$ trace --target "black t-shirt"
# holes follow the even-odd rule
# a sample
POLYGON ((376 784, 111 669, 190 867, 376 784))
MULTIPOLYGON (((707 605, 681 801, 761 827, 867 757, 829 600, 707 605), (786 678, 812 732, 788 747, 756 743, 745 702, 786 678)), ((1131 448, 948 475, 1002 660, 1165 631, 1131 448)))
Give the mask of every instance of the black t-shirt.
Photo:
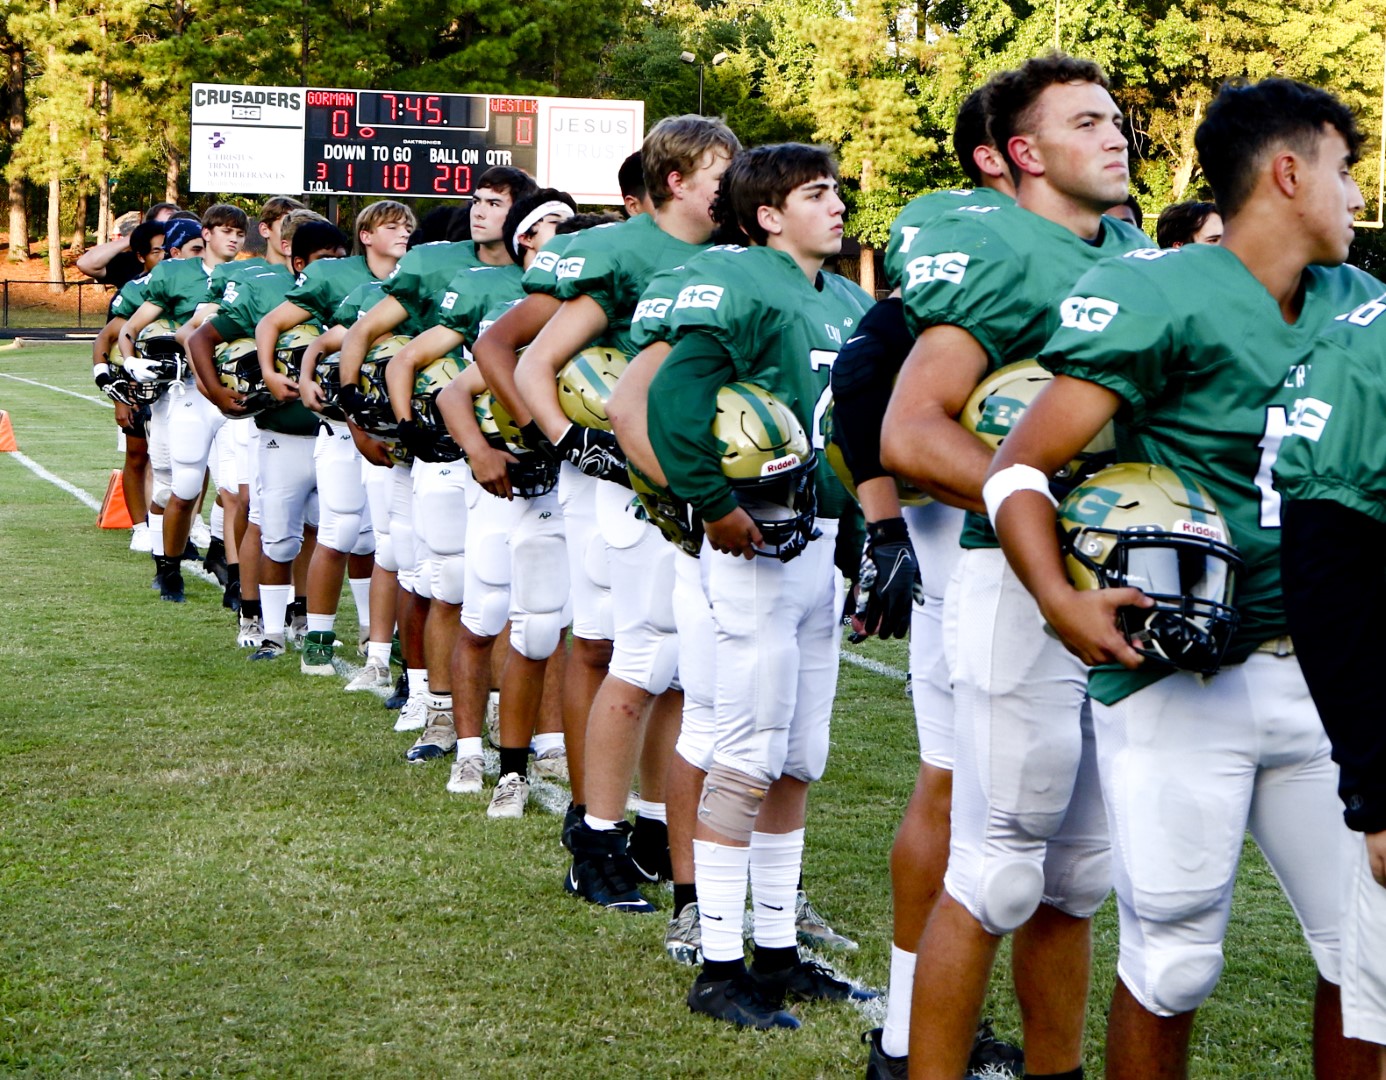
POLYGON ((131 251, 127 249, 116 254, 104 268, 104 275, 101 279, 103 283, 119 289, 127 283, 145 272, 142 260, 131 251))

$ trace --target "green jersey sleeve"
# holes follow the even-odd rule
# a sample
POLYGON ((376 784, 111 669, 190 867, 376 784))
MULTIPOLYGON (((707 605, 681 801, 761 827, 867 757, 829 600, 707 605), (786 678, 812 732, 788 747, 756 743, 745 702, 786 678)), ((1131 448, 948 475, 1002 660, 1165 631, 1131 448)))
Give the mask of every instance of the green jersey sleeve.
POLYGON ((712 432, 718 393, 723 386, 736 380, 736 366, 721 339, 701 330, 683 334, 656 374, 648 394, 648 434, 656 456, 664 470, 671 490, 689 502, 706 520, 717 521, 737 508, 738 502, 720 466, 720 452, 712 432))
POLYGON ((557 297, 557 268, 575 234, 554 235, 536 255, 530 266, 524 271, 522 283, 525 293, 542 293, 557 297))
POLYGON ((904 265, 928 242, 919 235, 943 217, 959 209, 978 210, 983 207, 1004 205, 1013 201, 1009 197, 987 188, 949 190, 929 193, 916 198, 906 205, 891 225, 885 258, 886 279, 890 290, 900 287, 904 274, 904 265))
MULTIPOLYGON (((631 319, 630 337, 633 348, 638 351, 658 341, 667 341, 670 335, 670 319, 675 302, 688 278, 689 271, 686 264, 656 273, 642 294, 631 319)), ((707 252, 744 249, 728 245, 711 248, 707 252)))
POLYGON ((384 292, 399 302, 416 328, 421 330, 437 323, 438 306, 449 283, 456 274, 470 267, 483 265, 476 256, 475 244, 469 240, 457 243, 443 242, 420 245, 405 254, 383 286, 384 292))
POLYGON ((326 326, 340 325, 348 327, 352 326, 362 313, 374 306, 384 295, 380 281, 372 280, 357 286, 338 304, 326 326))
POLYGON ((144 303, 150 275, 145 274, 126 283, 112 299, 108 312, 108 319, 117 317, 127 319, 144 303))
POLYGON ((244 337, 253 337, 257 323, 279 304, 293 284, 292 275, 284 268, 272 267, 255 276, 226 282, 219 311, 210 321, 225 342, 244 337))
POLYGON ((439 304, 439 324, 460 333, 470 347, 480 332, 480 324, 485 315, 500 304, 521 298, 524 294, 521 282, 522 274, 518 266, 502 267, 485 266, 464 270, 452 279, 439 304))
POLYGON ((354 256, 340 259, 318 259, 306 266, 284 298, 308 312, 313 320, 323 325, 334 325, 330 321, 337 306, 358 286, 374 280, 363 256, 354 256))
POLYGON ((206 298, 208 273, 200 259, 193 258, 161 262, 151 274, 146 290, 146 300, 158 305, 165 316, 180 325, 190 319, 197 307, 206 298))

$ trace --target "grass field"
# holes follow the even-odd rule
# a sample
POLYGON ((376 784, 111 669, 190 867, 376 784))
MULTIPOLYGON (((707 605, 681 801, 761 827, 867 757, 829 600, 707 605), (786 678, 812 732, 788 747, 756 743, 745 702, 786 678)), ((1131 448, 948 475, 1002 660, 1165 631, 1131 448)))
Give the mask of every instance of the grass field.
MULTIPOLYGON (((127 551, 127 533, 96 530, 91 508, 8 453, 0 460, 0 1075, 59 1077, 283 1076, 836 1077, 861 1075, 866 1057, 857 1037, 879 1016, 846 1006, 802 1007, 802 1031, 744 1035, 690 1015, 682 1001, 692 975, 664 959, 661 942, 670 896, 655 894, 663 914, 645 919, 600 913, 564 895, 557 818, 533 804, 522 822, 488 822, 482 799, 445 794, 446 765, 406 766, 401 755, 413 736, 397 734, 376 697, 341 693, 341 680, 301 678, 292 655, 277 664, 247 664, 214 588, 190 579, 187 605, 163 605, 149 588, 150 560, 127 551)), ((811 797, 805 875, 816 906, 862 943, 859 953, 827 957, 844 975, 883 989, 889 960, 890 908, 886 853, 918 766, 912 717, 898 677, 844 663, 827 775, 811 797)), ((1307 1077, 1311 963, 1288 907, 1258 853, 1247 848, 1222 983, 1195 1030, 1196 1077, 1307 1077)), ((0 351, 0 407, 10 412, 23 457, 98 500, 117 459, 112 416, 90 384, 90 356, 74 345, 0 351)), ((1105 1008, 1114 975, 1115 919, 1110 902, 1099 915, 1087 1066, 1098 1077, 1105 1008)), ((1004 972, 994 980, 991 1005, 1001 1035, 1019 1037, 1017 1014, 1004 972)), ((897 670, 907 662, 900 643, 850 650, 897 670)))

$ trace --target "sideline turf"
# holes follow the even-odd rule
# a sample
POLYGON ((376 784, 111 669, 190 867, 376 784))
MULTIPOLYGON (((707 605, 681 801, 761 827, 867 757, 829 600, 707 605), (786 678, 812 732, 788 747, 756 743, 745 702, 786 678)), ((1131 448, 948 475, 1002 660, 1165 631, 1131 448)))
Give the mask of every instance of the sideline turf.
MULTIPOLYGON (((150 559, 127 552, 128 533, 97 531, 89 508, 0 454, 0 948, 0 1074, 45 1076, 310 1076, 549 1075, 557 1077, 841 1077, 864 1071, 859 1032, 880 1022, 849 1006, 801 1006, 802 1031, 743 1035, 689 1015, 683 1001, 691 974, 662 955, 669 894, 653 892, 659 917, 623 917, 595 911, 563 894, 558 819, 533 807, 521 822, 488 822, 483 798, 446 795, 447 763, 407 767, 401 757, 414 735, 397 734, 374 696, 341 694, 341 680, 300 678, 295 657, 252 667, 232 645, 232 623, 211 586, 190 579, 187 605, 162 605, 149 587, 150 559)), ((900 682, 843 664, 828 773, 811 798, 805 875, 816 906, 863 945, 857 954, 826 956, 843 974, 883 989, 888 971, 890 916, 887 852, 918 764, 912 716, 900 682)), ((1224 981, 1195 1029, 1193 1075, 1308 1077, 1311 962, 1288 908, 1260 857, 1249 846, 1233 916, 1224 981)), ((117 457, 110 409, 0 377, 0 407, 11 412, 21 452, 99 499, 117 457)), ((89 350, 65 345, 0 352, 0 371, 91 395, 89 350)), ((1087 1067, 1097 1077, 1116 944, 1111 902, 1099 914, 1087 1067)), ((1003 962, 990 996, 999 1034, 1015 1038, 1020 1030, 1003 962)), ((874 643, 860 651, 903 671, 908 660, 902 643, 874 643)), ((348 596, 339 622, 352 626, 348 596)))

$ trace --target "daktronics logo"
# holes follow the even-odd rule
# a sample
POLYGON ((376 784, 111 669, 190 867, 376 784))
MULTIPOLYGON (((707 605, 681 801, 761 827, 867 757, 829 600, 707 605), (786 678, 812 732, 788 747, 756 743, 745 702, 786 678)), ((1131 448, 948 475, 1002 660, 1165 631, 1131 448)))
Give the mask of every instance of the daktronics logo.
POLYGON ((1172 531, 1182 535, 1192 536, 1225 544, 1225 534, 1219 525, 1213 522, 1196 522, 1180 519, 1175 522, 1172 531))
POLYGON ((761 470, 761 476, 775 475, 798 467, 801 463, 800 459, 796 454, 790 453, 784 457, 765 463, 761 470))

